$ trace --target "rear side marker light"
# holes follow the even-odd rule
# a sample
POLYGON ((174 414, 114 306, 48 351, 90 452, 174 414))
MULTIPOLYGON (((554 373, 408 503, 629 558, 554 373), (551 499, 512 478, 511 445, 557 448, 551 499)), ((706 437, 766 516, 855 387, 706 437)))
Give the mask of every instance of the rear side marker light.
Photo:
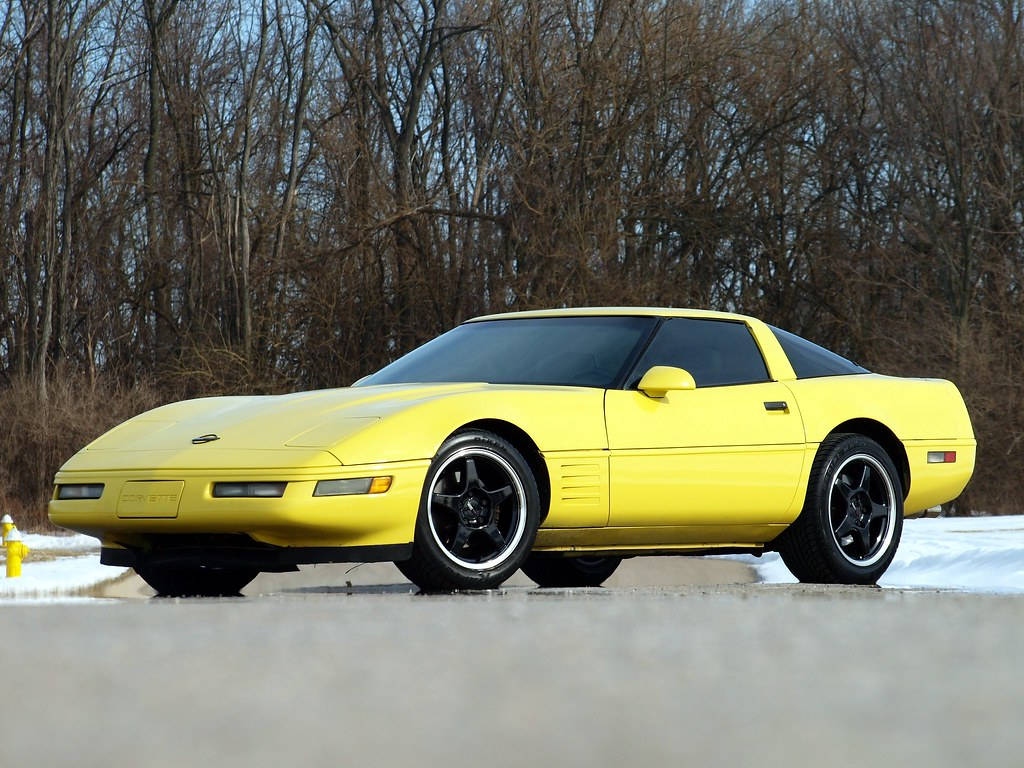
POLYGON ((929 451, 927 455, 927 463, 956 463, 956 451, 929 451))
POLYGON ((212 495, 216 498, 278 498, 283 496, 287 483, 283 482, 222 482, 213 484, 212 495))
POLYGON ((390 488, 392 479, 389 475, 380 477, 354 478, 318 481, 315 487, 313 496, 317 497, 345 495, 377 494, 386 492, 390 488))
POLYGON ((74 484, 70 485, 62 485, 58 486, 57 498, 60 500, 99 499, 104 488, 104 484, 74 484))

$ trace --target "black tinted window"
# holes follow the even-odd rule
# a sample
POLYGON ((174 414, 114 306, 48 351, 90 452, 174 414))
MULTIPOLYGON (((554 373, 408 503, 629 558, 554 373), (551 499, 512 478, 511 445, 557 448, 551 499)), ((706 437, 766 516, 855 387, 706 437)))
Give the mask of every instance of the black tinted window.
POLYGON ((680 318, 671 318, 664 323, 636 367, 630 386, 634 388, 645 372, 654 366, 663 365, 683 368, 692 374, 698 387, 715 386, 768 381, 768 374, 762 355, 746 325, 741 322, 680 318))
POLYGON ((788 358, 798 378, 807 378, 868 373, 869 371, 830 351, 803 338, 771 326, 772 330, 788 358))
POLYGON ((479 382, 517 384, 566 385, 608 388, 616 381, 641 343, 647 338, 657 319, 648 317, 610 316, 511 319, 465 323, 413 351, 360 382, 360 386, 400 383, 439 382, 479 382))

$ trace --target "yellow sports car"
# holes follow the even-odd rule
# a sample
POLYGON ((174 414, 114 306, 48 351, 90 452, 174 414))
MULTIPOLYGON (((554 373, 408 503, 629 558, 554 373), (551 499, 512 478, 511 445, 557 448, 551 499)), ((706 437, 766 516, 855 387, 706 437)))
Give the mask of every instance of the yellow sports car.
POLYGON ((804 339, 747 316, 698 310, 617 308, 524 312, 473 318, 349 387, 279 396, 205 398, 169 404, 128 420, 82 449, 59 470, 49 512, 52 522, 102 539, 102 563, 133 567, 161 595, 236 594, 260 571, 294 571, 299 563, 390 561, 424 591, 494 588, 520 568, 541 586, 593 586, 608 578, 624 556, 777 551, 801 581, 873 584, 888 567, 900 539, 903 519, 959 496, 973 472, 976 446, 967 410, 955 385, 944 380, 895 378, 874 374, 804 339))

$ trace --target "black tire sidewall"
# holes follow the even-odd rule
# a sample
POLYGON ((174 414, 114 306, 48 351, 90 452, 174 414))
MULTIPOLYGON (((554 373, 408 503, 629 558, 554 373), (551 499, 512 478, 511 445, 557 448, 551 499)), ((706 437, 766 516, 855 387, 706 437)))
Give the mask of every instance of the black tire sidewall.
POLYGON ((598 587, 612 575, 621 563, 622 558, 615 556, 588 558, 573 558, 536 553, 529 556, 522 566, 523 573, 541 587, 569 588, 582 587, 598 587))
POLYGON ((138 575, 161 596, 174 597, 200 597, 235 596, 259 574, 255 569, 237 568, 221 568, 200 566, 150 565, 140 565, 135 568, 138 575))
POLYGON ((424 482, 416 524, 413 559, 401 570, 424 590, 489 589, 500 585, 518 570, 532 549, 540 519, 540 494, 533 471, 521 453, 509 442, 496 434, 481 430, 457 433, 444 442, 431 463, 424 482), (428 516, 432 481, 437 470, 453 453, 472 447, 482 448, 498 454, 512 467, 522 485, 525 498, 525 528, 519 541, 500 564, 484 571, 461 567, 442 552, 431 531, 428 516))

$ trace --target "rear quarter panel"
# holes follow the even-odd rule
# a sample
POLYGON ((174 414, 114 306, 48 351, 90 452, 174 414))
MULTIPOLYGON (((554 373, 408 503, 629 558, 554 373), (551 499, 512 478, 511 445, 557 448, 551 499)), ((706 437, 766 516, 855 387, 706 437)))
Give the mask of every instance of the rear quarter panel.
POLYGON ((906 490, 905 513, 912 516, 928 508, 954 499, 962 492, 973 472, 976 446, 972 425, 960 392, 952 382, 936 379, 908 379, 867 374, 786 381, 800 407, 807 442, 812 450, 829 434, 846 422, 856 419, 866 419, 880 423, 894 433, 905 449, 910 473, 910 487, 906 490), (945 464, 928 464, 927 452, 940 451, 957 451, 957 462, 945 464))

